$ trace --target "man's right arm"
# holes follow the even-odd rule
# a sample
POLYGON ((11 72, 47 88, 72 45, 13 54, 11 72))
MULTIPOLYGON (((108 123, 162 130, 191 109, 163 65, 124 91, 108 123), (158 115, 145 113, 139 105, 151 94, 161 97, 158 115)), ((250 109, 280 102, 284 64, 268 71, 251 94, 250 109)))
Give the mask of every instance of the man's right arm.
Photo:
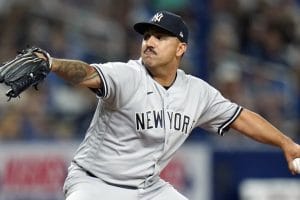
POLYGON ((52 58, 52 60, 51 71, 55 73, 62 78, 67 81, 74 85, 87 87, 90 88, 100 88, 102 83, 102 82, 98 73, 95 68, 84 62, 79 60, 75 60, 63 59, 52 58))

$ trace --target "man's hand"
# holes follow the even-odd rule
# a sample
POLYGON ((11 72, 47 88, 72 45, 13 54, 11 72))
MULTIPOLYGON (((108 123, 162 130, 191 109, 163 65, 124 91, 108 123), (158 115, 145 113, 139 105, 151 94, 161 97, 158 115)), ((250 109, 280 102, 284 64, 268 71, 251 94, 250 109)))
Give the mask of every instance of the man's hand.
POLYGON ((298 168, 294 165, 294 160, 298 158, 299 160, 300 156, 300 145, 291 141, 291 142, 284 145, 282 149, 283 149, 286 159, 288 163, 289 169, 293 175, 300 174, 300 169, 296 169, 298 168))

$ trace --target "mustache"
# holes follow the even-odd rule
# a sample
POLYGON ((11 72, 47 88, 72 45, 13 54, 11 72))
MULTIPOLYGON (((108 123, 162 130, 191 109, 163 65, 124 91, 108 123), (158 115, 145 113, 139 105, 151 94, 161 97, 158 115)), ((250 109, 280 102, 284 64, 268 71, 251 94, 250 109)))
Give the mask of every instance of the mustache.
POLYGON ((148 52, 152 52, 153 54, 157 55, 156 51, 153 51, 155 50, 151 47, 147 47, 144 51, 144 53, 148 52))

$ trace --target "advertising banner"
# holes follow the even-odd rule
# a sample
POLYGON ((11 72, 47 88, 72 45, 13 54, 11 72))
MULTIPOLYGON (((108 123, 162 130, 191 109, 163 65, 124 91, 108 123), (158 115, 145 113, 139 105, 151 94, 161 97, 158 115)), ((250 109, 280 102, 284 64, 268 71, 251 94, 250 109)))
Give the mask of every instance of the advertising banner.
MULTIPOLYGON (((67 169, 78 145, 77 141, 68 143, 17 143, 9 144, 5 143, 0 145, 0 200, 60 200, 64 199, 62 191, 63 183, 67 173, 67 169)), ((210 199, 210 162, 209 153, 206 147, 198 144, 193 145, 189 144, 183 146, 177 153, 175 157, 160 175, 191 200, 206 200, 210 199)))
POLYGON ((259 178, 253 179, 247 179, 242 182, 239 188, 240 199, 243 200, 272 200, 276 199, 281 200, 299 200, 300 198, 300 180, 298 179, 271 178, 265 179, 257 179, 259 178))

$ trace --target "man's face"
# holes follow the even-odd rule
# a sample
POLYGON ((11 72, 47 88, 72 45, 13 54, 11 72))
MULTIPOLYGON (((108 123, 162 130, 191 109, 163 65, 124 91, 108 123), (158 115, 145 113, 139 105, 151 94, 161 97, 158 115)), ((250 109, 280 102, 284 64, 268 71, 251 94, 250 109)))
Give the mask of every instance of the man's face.
POLYGON ((146 67, 148 68, 161 67, 167 65, 171 62, 174 62, 177 56, 180 56, 179 47, 182 43, 180 42, 178 38, 163 30, 153 27, 145 32, 142 44, 141 50, 141 54, 142 60, 146 67))

